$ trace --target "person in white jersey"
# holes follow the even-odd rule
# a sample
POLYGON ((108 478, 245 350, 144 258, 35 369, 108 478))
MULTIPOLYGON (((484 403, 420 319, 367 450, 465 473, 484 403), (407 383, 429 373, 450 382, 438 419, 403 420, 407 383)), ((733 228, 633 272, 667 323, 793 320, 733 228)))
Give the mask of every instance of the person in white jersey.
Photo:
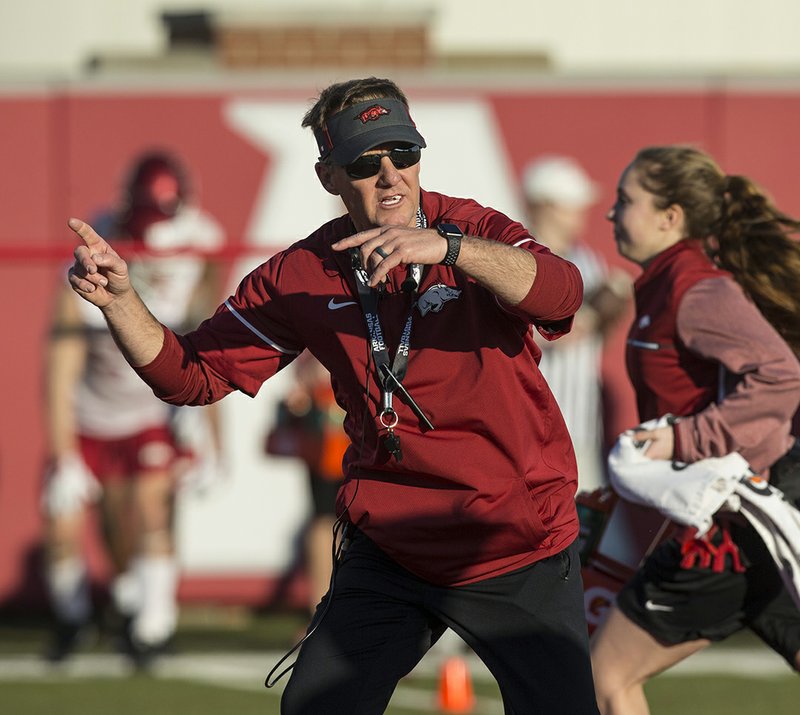
MULTIPOLYGON (((46 578, 54 619, 54 636, 46 654, 51 661, 63 660, 77 647, 93 615, 88 576, 82 546, 87 507, 95 502, 100 505, 102 535, 113 571, 110 593, 113 606, 123 625, 122 644, 137 665, 144 665, 169 642, 177 622, 177 570, 173 532, 174 498, 179 475, 193 460, 175 437, 173 408, 158 399, 131 369, 114 342, 101 315, 67 287, 57 296, 46 364, 46 410, 49 439, 49 456, 43 484, 42 502, 46 526, 46 578)), ((186 169, 172 154, 155 150, 136 157, 125 182, 120 205, 99 218, 119 249, 130 257, 131 277, 155 314, 168 325, 187 327, 220 297, 218 270, 201 254, 218 249, 224 240, 223 228, 210 216, 192 203, 186 169)), ((218 440, 218 431, 211 429, 212 441, 218 440)))
POLYGON ((583 241, 588 211, 598 198, 598 188, 578 162, 567 156, 545 155, 533 159, 523 170, 522 185, 527 212, 528 228, 538 241, 575 265, 580 271, 584 284, 584 301, 576 316, 571 334, 556 342, 539 341, 542 352, 540 367, 560 407, 573 442, 577 460, 579 490, 590 491, 606 484, 603 454, 603 440, 601 360, 604 342, 610 329, 621 316, 630 300, 630 278, 621 270, 610 270, 604 258, 583 241))

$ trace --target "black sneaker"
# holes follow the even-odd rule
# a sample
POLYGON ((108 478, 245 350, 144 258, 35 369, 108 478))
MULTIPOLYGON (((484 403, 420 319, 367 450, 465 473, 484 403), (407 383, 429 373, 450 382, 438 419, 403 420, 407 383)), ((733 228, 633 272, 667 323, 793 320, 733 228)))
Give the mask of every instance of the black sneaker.
POLYGON ((144 643, 134 637, 132 630, 132 618, 127 618, 121 631, 120 649, 131 661, 137 671, 148 671, 159 657, 173 653, 172 637, 156 643, 144 643))
POLYGON ((86 639, 86 624, 82 623, 74 623, 59 621, 54 626, 50 642, 45 653, 45 659, 52 663, 59 663, 64 661, 76 651, 86 639))

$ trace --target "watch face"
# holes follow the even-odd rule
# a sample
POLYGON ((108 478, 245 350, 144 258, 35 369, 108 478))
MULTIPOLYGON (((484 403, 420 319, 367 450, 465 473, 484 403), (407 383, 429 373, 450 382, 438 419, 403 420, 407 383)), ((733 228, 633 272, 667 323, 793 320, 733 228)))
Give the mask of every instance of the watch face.
POLYGON ((444 236, 462 237, 463 233, 457 225, 450 223, 440 223, 437 227, 438 232, 444 236))

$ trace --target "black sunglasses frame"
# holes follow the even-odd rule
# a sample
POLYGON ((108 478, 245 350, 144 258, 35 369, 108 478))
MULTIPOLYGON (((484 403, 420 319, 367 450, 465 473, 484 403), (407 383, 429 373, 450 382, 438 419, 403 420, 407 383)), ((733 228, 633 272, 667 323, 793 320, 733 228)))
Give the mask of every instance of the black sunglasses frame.
POLYGON ((421 158, 421 147, 417 145, 413 145, 406 147, 397 147, 387 151, 373 154, 366 154, 361 156, 353 162, 343 167, 350 178, 357 179, 365 179, 376 175, 380 172, 382 158, 388 156, 396 169, 400 170, 408 168, 418 163, 421 158))

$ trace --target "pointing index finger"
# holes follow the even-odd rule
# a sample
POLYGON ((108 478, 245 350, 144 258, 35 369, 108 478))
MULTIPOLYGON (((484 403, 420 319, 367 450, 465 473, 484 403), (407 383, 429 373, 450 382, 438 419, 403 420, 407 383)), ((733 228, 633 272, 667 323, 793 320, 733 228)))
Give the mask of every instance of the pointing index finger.
POLYGON ((333 243, 331 247, 335 250, 343 250, 361 245, 370 239, 381 234, 385 229, 385 227, 374 227, 357 233, 333 243))
POLYGON ((74 217, 69 219, 68 226, 77 234, 81 237, 87 247, 93 247, 105 243, 102 238, 98 235, 90 225, 80 219, 74 217))

